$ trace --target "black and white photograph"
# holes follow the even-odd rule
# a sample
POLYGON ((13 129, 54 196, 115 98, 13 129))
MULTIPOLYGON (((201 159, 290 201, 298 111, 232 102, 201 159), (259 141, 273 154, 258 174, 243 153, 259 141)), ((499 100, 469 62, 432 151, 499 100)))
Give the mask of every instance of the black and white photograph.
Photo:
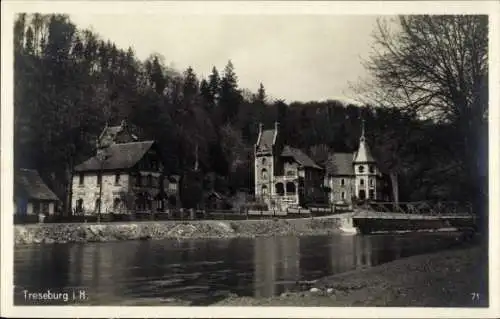
POLYGON ((307 317, 358 316, 388 315, 396 317, 499 317, 498 238, 498 176, 494 161, 498 160, 498 43, 499 1, 460 2, 448 1, 424 5, 389 2, 194 2, 130 1, 48 2, 2 2, 2 188, 2 316, 114 317, 156 315, 182 317, 307 317))

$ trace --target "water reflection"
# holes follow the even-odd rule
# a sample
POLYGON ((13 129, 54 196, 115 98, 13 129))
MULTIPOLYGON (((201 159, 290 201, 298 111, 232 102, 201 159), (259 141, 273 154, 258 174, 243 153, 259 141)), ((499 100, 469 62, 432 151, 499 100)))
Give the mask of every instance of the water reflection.
POLYGON ((243 295, 260 297, 271 296, 296 287, 297 282, 312 280, 328 275, 375 265, 405 256, 443 248, 453 240, 454 236, 439 235, 411 236, 378 235, 372 236, 273 237, 252 239, 214 240, 188 240, 134 241, 101 243, 41 245, 15 247, 14 281, 16 286, 16 303, 22 302, 21 293, 22 289, 39 290, 84 287, 94 302, 102 304, 123 300, 132 300, 136 298, 165 298, 172 297, 190 300, 198 304, 203 304, 231 292, 243 295))
POLYGON ((254 245, 254 297, 273 296, 283 291, 278 287, 286 287, 293 284, 300 279, 300 241, 298 237, 279 237, 277 238, 270 237, 266 238, 256 238, 254 245))

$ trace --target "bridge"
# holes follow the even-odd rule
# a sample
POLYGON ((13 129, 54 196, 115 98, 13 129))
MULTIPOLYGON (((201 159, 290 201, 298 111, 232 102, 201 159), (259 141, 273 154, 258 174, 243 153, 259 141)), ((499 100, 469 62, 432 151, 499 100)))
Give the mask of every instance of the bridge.
POLYGON ((454 218, 461 218, 470 219, 476 216, 472 208, 472 204, 468 202, 446 201, 419 201, 417 202, 370 202, 357 208, 351 213, 353 217, 362 218, 380 218, 403 219, 431 219, 454 218))
POLYGON ((473 211, 471 204, 467 202, 439 201, 434 202, 430 201, 421 201, 417 202, 370 202, 358 207, 351 211, 335 215, 328 216, 328 218, 337 218, 341 219, 342 227, 349 231, 356 228, 365 233, 377 231, 406 230, 441 229, 476 229, 476 215, 473 211))

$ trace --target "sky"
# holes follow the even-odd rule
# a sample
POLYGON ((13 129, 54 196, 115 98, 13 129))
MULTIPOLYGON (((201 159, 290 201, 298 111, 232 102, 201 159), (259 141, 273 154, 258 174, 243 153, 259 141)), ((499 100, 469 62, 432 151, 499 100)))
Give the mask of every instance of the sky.
POLYGON ((312 15, 152 15, 123 14, 119 15, 73 14, 69 17, 80 28, 90 28, 105 39, 109 39, 122 48, 132 47, 139 58, 143 60, 153 53, 158 53, 164 56, 166 64, 182 72, 191 65, 199 77, 207 77, 215 65, 221 72, 229 59, 233 62, 240 87, 256 92, 258 85, 262 82, 269 96, 289 102, 335 99, 348 100, 355 97, 349 85, 368 75, 361 63, 363 59, 367 58, 373 42, 371 36, 376 23, 376 16, 312 15))

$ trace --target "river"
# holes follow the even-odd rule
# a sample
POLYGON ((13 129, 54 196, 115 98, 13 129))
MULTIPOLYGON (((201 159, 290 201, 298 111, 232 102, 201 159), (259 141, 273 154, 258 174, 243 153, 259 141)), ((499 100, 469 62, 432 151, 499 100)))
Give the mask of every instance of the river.
MULTIPOLYGON (((26 293, 50 291, 54 293, 62 292, 75 293, 84 297, 73 302, 105 305, 142 299, 155 300, 174 298, 188 301, 193 305, 207 305, 232 293, 243 296, 266 297, 297 289, 297 282, 314 280, 324 276, 376 265, 403 257, 445 249, 456 240, 454 234, 421 233, 394 235, 332 235, 328 236, 245 238, 213 240, 191 239, 182 240, 128 241, 98 243, 29 245, 14 247, 14 266, 15 304, 35 303, 31 297, 26 300, 26 293)), ((53 301, 38 302, 38 304, 59 304, 65 301, 53 301)))

